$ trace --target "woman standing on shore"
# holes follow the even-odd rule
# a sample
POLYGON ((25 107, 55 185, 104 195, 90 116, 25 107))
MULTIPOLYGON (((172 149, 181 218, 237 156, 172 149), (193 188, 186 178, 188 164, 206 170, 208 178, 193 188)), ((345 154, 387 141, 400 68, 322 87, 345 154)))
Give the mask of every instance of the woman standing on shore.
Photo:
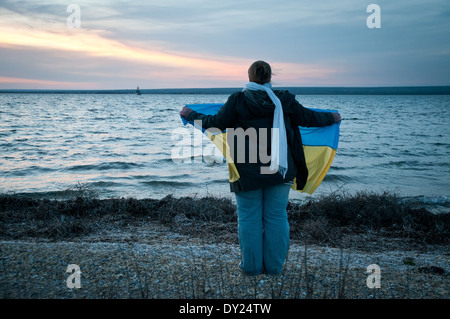
POLYGON ((311 127, 327 126, 339 122, 341 117, 338 113, 318 112, 307 109, 297 102, 294 95, 286 91, 273 91, 270 84, 272 74, 270 65, 263 61, 255 61, 248 70, 249 82, 243 91, 232 94, 216 115, 205 115, 184 107, 179 113, 185 120, 200 122, 204 129, 217 128, 223 131, 229 127, 235 131, 253 129, 257 132, 257 142, 252 140, 251 134, 244 134, 244 144, 233 143, 232 156, 240 178, 230 183, 231 191, 235 193, 238 213, 238 235, 242 258, 240 267, 247 275, 270 274, 279 274, 282 270, 289 248, 289 227, 286 210, 291 187, 296 177, 296 186, 300 191, 306 183, 308 175, 301 137, 298 126, 311 127), (251 158, 252 152, 258 154, 270 154, 270 170, 267 166, 267 162, 260 158, 251 158), (249 155, 240 156, 244 152, 249 155))

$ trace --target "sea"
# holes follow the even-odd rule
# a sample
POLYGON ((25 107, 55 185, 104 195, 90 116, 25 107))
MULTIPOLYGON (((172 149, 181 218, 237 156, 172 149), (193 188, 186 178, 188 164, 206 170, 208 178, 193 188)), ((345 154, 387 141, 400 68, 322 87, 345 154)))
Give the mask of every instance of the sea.
MULTIPOLYGON (((235 198, 229 189, 227 165, 212 143, 190 125, 184 126, 178 113, 184 105, 200 103, 225 103, 229 94, 131 94, 1 93, 0 98, 0 193, 59 199, 70 198, 85 191, 100 198, 163 198, 169 195, 176 197, 194 197, 213 196, 235 198)), ((450 95, 317 95, 300 95, 295 96, 304 107, 337 110, 342 116, 339 144, 332 166, 322 183, 312 195, 291 190, 291 200, 302 202, 314 198, 336 194, 355 194, 359 192, 394 193, 406 201, 413 201, 432 208, 435 212, 450 211, 450 95)))

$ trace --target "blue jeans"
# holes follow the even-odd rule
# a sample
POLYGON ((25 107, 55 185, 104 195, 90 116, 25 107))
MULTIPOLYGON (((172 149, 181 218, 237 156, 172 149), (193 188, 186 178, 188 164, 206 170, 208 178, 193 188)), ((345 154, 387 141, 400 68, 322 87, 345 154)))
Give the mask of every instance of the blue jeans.
POLYGON ((289 250, 289 227, 286 210, 289 197, 290 185, 286 184, 280 184, 256 190, 236 193, 236 197, 238 214, 238 231, 239 243, 242 257, 240 267, 246 274, 251 275, 265 274, 275 275, 281 272, 289 250))

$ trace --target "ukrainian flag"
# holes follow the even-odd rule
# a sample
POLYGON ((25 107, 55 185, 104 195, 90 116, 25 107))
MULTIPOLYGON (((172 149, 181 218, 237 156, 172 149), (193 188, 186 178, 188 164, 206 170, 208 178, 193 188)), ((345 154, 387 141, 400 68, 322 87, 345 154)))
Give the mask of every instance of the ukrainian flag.
MULTIPOLYGON (((308 170, 308 177, 306 185, 300 192, 305 192, 311 194, 316 190, 326 175, 331 165, 336 153, 338 147, 340 122, 329 126, 321 127, 312 127, 308 128, 299 126, 300 133, 301 133, 306 163, 308 170)), ((229 178, 230 182, 236 182, 239 178, 239 174, 230 156, 229 148, 226 142, 226 131, 222 132, 212 133, 200 127, 195 128, 201 129, 223 154, 227 162, 229 171, 229 178)), ((199 113, 207 115, 215 115, 224 104, 209 104, 190 104, 186 106, 199 113)), ((321 112, 338 112, 335 110, 310 109, 321 112)), ((185 126, 188 123, 195 125, 193 122, 187 122, 183 117, 182 120, 185 126)), ((294 179, 293 189, 296 189, 296 182, 294 179)))

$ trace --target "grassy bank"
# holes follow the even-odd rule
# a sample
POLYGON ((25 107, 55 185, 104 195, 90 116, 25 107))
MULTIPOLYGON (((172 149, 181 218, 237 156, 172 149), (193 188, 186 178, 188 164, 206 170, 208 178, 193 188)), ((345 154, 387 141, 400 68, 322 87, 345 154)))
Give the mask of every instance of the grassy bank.
MULTIPOLYGON (((180 234, 215 242, 237 243, 237 219, 236 208, 230 199, 212 197, 194 198, 187 197, 177 198, 169 196, 159 200, 126 198, 116 199, 99 199, 83 194, 72 199, 64 200, 54 200, 30 198, 16 195, 0 195, 0 238, 7 240, 13 239, 42 238, 56 241, 67 240, 96 233, 106 228, 130 228, 136 223, 148 222, 160 224, 180 234)), ((291 232, 291 240, 303 243, 321 244, 336 247, 369 248, 373 245, 393 245, 398 248, 397 238, 404 246, 437 245, 448 245, 450 236, 450 213, 434 214, 424 209, 417 209, 407 204, 402 203, 396 195, 390 194, 359 193, 355 195, 334 195, 311 200, 304 204, 289 203, 287 208, 291 232)))

